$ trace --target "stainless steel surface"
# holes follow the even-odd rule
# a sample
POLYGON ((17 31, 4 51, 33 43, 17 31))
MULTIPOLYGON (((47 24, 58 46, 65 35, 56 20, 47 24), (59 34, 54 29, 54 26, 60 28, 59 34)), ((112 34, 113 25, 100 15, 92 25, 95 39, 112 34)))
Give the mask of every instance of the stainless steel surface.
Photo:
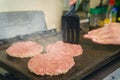
POLYGON ((117 69, 110 74, 102 80, 120 80, 120 68, 117 69))
POLYGON ((20 35, 24 35, 33 33, 39 31, 43 31, 47 30, 46 22, 44 16, 44 12, 42 11, 12 11, 10 12, 0 12, 0 39, 6 39, 14 37, 20 35))

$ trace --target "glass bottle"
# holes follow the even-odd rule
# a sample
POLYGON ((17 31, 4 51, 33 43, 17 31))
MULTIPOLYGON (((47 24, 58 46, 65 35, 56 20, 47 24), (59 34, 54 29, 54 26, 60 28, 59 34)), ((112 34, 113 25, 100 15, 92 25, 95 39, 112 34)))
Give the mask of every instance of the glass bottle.
POLYGON ((115 0, 109 0, 108 6, 105 19, 104 21, 104 25, 106 25, 114 21, 113 20, 114 18, 112 17, 116 17, 112 15, 116 15, 115 14, 112 9, 113 9, 115 2, 115 0))
POLYGON ((95 29, 99 27, 100 15, 100 10, 96 8, 91 8, 90 11, 90 30, 95 29))

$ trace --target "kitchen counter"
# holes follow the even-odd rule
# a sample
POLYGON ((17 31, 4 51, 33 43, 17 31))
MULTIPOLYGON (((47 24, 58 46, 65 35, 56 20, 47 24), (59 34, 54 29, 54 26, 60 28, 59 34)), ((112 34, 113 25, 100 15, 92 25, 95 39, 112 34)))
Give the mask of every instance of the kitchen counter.
MULTIPOLYGON (((27 67, 27 63, 29 59, 30 58, 24 59, 20 59, 11 57, 7 55, 5 51, 8 46, 9 48, 9 45, 5 45, 1 46, 0 55, 0 66, 1 66, 14 72, 18 72, 23 75, 30 78, 32 80, 32 79, 35 80, 79 80, 83 78, 89 74, 93 72, 99 68, 103 66, 113 60, 120 56, 120 46, 110 45, 103 45, 94 43, 89 40, 85 39, 82 38, 84 37, 82 37, 84 33, 82 32, 81 31, 80 44, 82 46, 83 50, 83 54, 74 58, 75 62, 75 64, 70 71, 65 74, 63 74, 56 76, 38 76, 30 72, 27 67)), ((32 40, 38 42, 43 45, 45 46, 50 43, 53 43, 59 40, 62 40, 61 35, 56 33, 57 34, 54 34, 47 36, 44 35, 40 36, 35 39, 35 36, 34 39, 32 38, 25 39, 28 40, 32 40)))

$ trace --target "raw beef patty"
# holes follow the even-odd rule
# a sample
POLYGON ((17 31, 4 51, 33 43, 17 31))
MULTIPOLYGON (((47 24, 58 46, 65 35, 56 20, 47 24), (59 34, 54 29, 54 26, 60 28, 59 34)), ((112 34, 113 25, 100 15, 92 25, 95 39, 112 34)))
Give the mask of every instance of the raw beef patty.
POLYGON ((64 56, 59 55, 55 57, 54 55, 48 55, 47 53, 45 54, 40 54, 30 59, 28 63, 28 67, 30 71, 38 75, 51 75, 49 76, 63 74, 67 72, 73 67, 75 63, 73 58, 67 56, 63 57, 64 56))
POLYGON ((47 53, 48 52, 51 52, 58 55, 57 51, 58 52, 62 53, 60 54, 62 55, 69 56, 73 57, 81 55, 83 51, 81 46, 76 44, 65 43, 62 41, 57 41, 57 42, 53 44, 49 44, 46 48, 47 53))
POLYGON ((41 53, 43 49, 43 47, 37 43, 36 42, 28 41, 23 41, 21 42, 17 42, 12 45, 6 50, 7 54, 14 57, 23 58, 28 57, 32 57, 36 55, 41 53))
POLYGON ((74 59, 73 57, 81 55, 83 50, 82 49, 80 45, 65 43, 61 41, 57 41, 56 43, 52 44, 48 44, 48 46, 46 48, 46 53, 40 54, 32 58, 28 61, 28 69, 32 72, 38 75, 57 75, 67 73, 75 64, 74 59))

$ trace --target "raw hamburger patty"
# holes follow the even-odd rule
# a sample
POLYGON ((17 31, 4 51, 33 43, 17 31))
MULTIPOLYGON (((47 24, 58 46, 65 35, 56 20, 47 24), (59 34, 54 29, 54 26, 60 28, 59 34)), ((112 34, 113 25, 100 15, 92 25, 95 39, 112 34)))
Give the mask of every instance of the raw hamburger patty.
POLYGON ((52 76, 53 75, 57 75, 62 74, 67 72, 73 67, 75 63, 73 58, 67 56, 63 57, 64 56, 59 55, 55 57, 54 55, 50 55, 46 53, 47 54, 40 54, 30 59, 28 63, 28 67, 30 71, 38 75, 48 75, 52 76))
POLYGON ((75 64, 74 59, 73 57, 82 54, 82 50, 83 51, 80 45, 65 43, 61 41, 59 41, 54 44, 49 44, 46 48, 46 53, 40 54, 32 58, 28 61, 28 69, 32 72, 38 75, 56 75, 63 74, 69 71, 75 64))
POLYGON ((65 43, 62 41, 58 41, 54 44, 49 44, 46 48, 46 49, 47 52, 51 52, 55 54, 59 54, 56 52, 61 52, 62 55, 69 56, 73 57, 81 55, 83 51, 81 46, 76 44, 65 43))
POLYGON ((15 57, 22 58, 28 57, 32 57, 36 55, 41 53, 43 51, 43 47, 35 42, 29 41, 21 41, 23 42, 19 42, 15 43, 9 47, 6 51, 8 55, 15 57))

